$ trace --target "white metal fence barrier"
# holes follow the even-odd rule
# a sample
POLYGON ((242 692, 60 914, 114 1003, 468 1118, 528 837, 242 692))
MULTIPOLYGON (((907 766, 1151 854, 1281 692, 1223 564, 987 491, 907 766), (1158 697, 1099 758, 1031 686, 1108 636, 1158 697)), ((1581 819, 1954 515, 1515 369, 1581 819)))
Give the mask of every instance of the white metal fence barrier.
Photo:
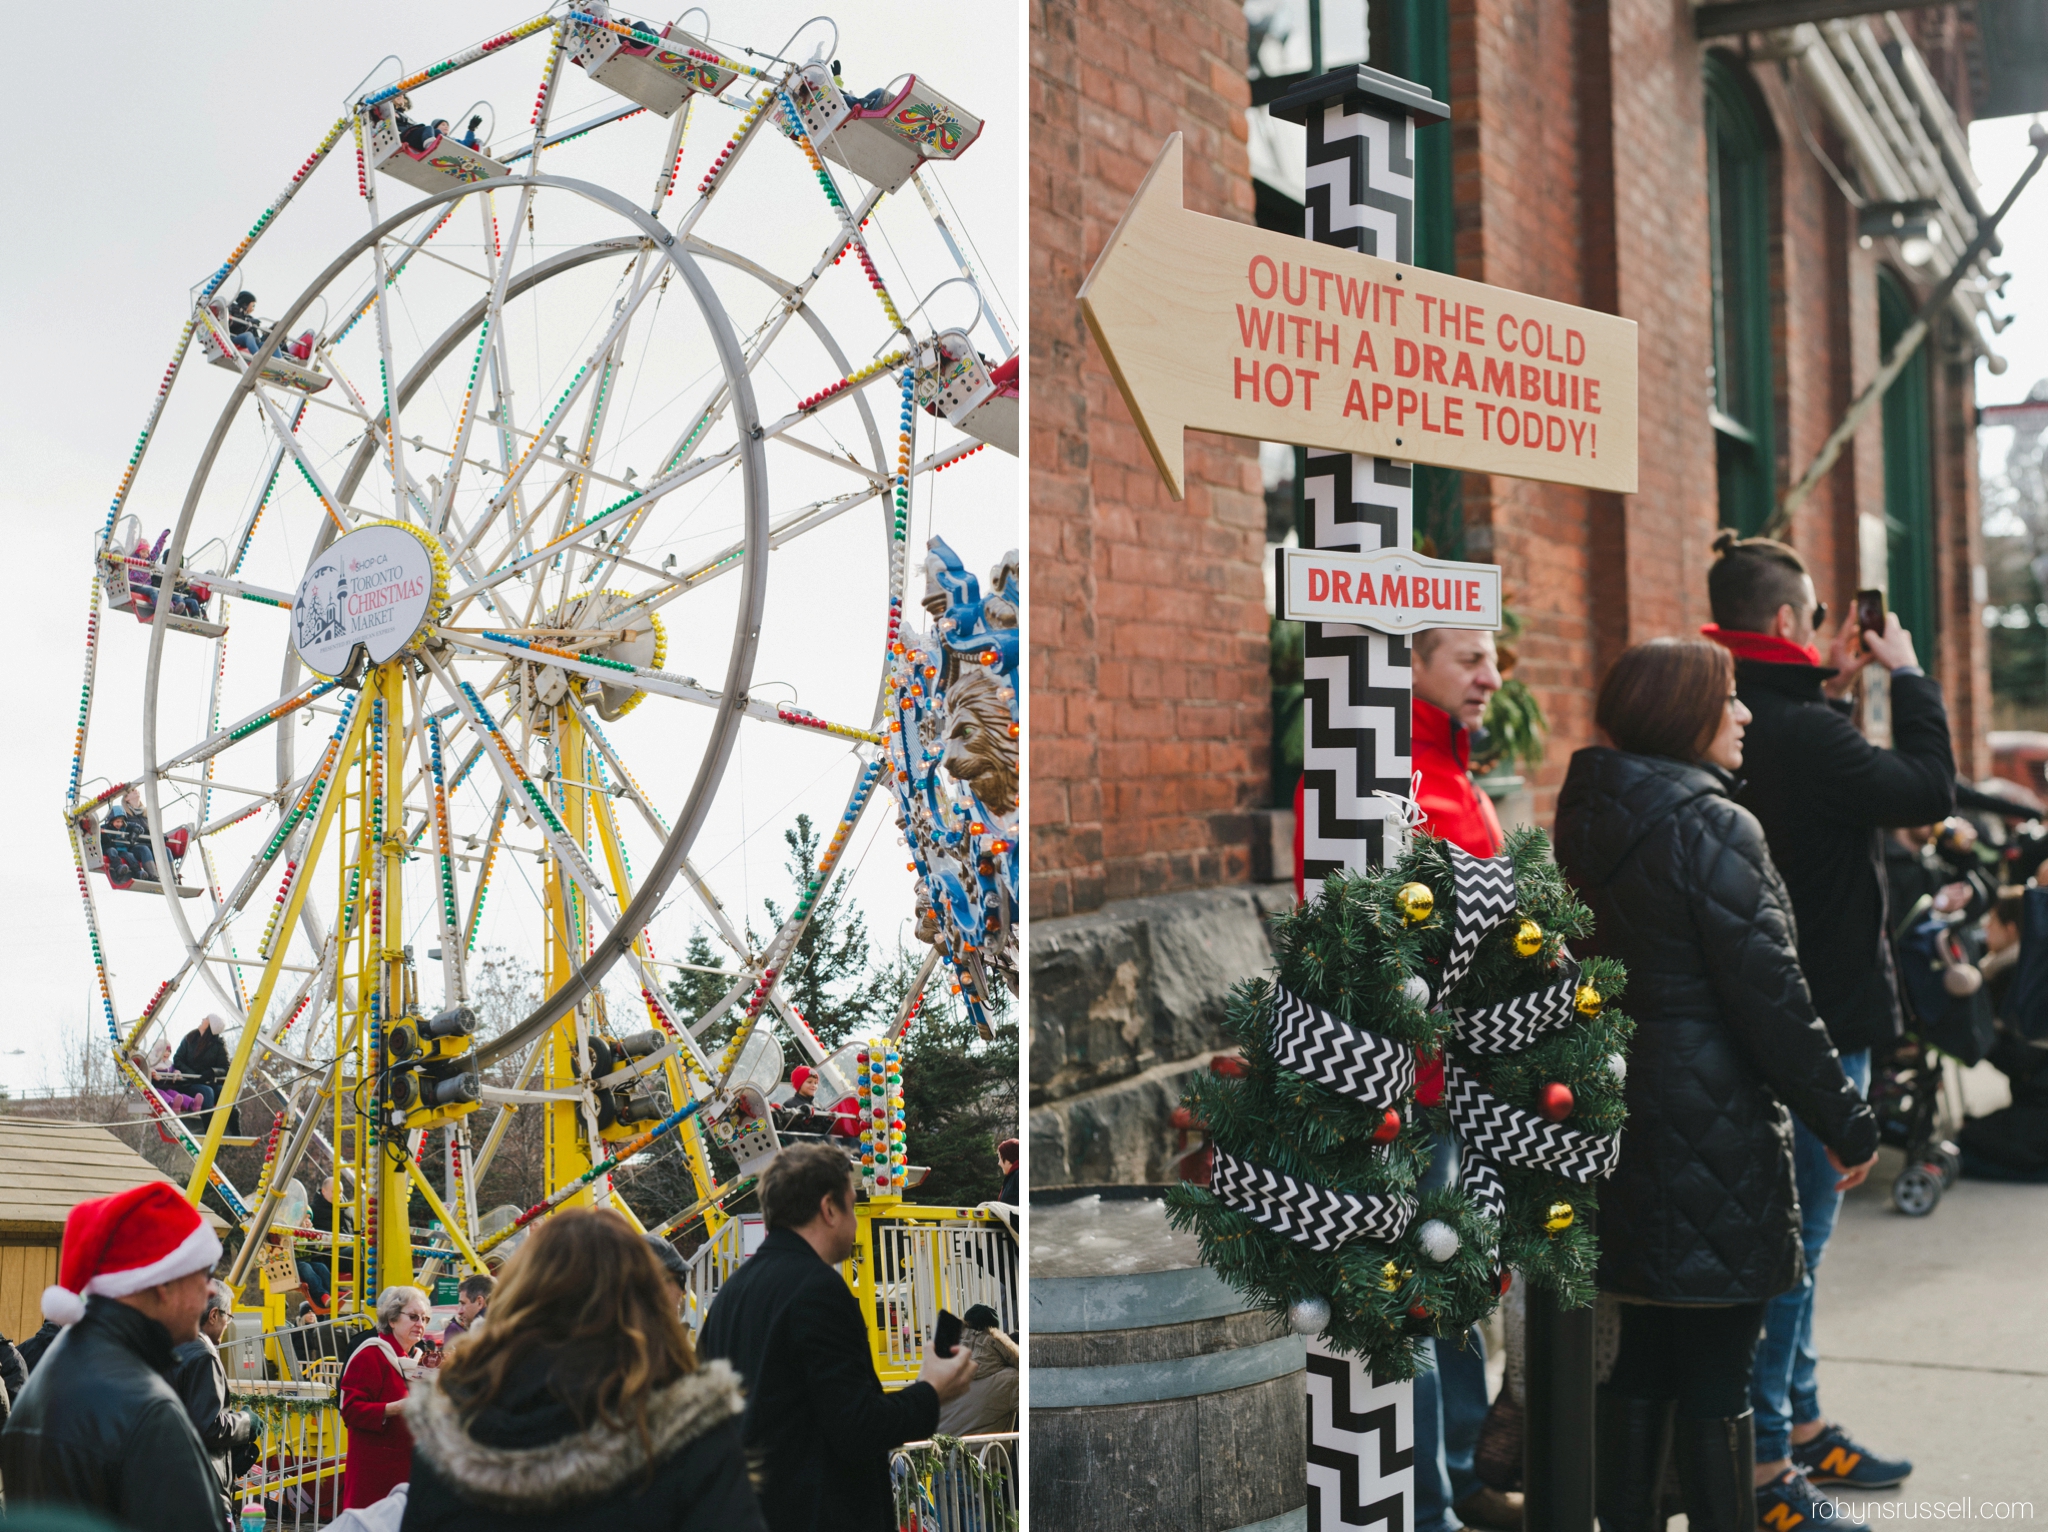
POLYGON ((1016 1241, 1007 1228, 988 1222, 898 1222, 878 1220, 872 1226, 874 1292, 878 1327, 886 1360, 878 1364, 885 1375, 891 1368, 915 1370, 942 1307, 959 1316, 978 1304, 992 1308, 998 1316, 997 1327, 1007 1333, 1020 1329, 1016 1281, 1016 1241))
POLYGON ((1016 1532, 1019 1526, 1016 1461, 1019 1438, 1015 1432, 909 1443, 892 1452, 891 1471, 895 1497, 896 1525, 905 1532, 1016 1532))

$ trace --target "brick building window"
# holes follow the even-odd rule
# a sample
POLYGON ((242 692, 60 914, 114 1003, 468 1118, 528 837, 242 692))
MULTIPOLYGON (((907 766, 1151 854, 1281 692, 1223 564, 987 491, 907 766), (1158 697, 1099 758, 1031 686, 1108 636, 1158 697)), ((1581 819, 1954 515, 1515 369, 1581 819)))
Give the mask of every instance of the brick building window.
MULTIPOLYGON (((1934 542, 1927 346, 1920 346, 1883 396, 1882 416, 1888 600, 1914 638, 1920 657, 1931 669, 1938 636, 1938 608, 1934 596, 1934 542)), ((1912 322, 1916 307, 1905 287, 1888 269, 1878 271, 1880 349, 1886 355, 1912 322)))
POLYGON ((1770 157, 1775 145, 1763 113, 1753 104, 1741 65, 1716 53, 1705 60, 1706 139, 1710 221, 1714 349, 1709 413, 1716 436, 1720 522, 1752 534, 1768 519, 1775 494, 1772 383, 1769 202, 1770 157))

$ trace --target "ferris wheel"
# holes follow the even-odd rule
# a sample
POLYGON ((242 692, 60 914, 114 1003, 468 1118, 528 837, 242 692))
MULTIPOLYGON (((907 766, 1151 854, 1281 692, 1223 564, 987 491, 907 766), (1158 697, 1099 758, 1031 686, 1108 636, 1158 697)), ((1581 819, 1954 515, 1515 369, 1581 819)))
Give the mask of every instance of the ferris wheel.
MULTIPOLYGON (((726 1143, 744 1170, 774 1148, 766 1101, 794 1052, 844 1095, 888 1100, 890 1037, 828 1051, 776 978, 878 799, 913 843, 920 934, 977 1020, 1014 964, 1016 689, 1015 560, 980 588, 943 542, 912 547, 912 522, 936 475, 989 447, 1017 453, 1018 362, 997 294, 935 172, 971 153, 983 122, 915 74, 857 96, 839 76, 827 22, 764 52, 712 40, 708 24, 638 22, 588 0, 351 95, 348 108, 218 269, 199 285, 143 432, 95 542, 84 692, 66 809, 111 1046, 150 1111, 258 1246, 300 1165, 329 1166, 357 1209, 357 1307, 424 1257, 475 1260, 553 1206, 607 1195, 611 1168, 666 1133, 680 1136, 700 1192, 663 1230, 722 1204, 704 1139, 726 1143), (810 885, 773 931, 756 932, 705 837, 764 834, 749 784, 832 825, 810 885), (516 1107, 546 1115, 546 1198, 494 1235, 481 1235, 473 1189, 516 1107), (475 1037, 478 952, 502 931, 523 931, 540 973, 540 1003, 488 1041, 475 1037), (727 988, 701 1016, 679 1016, 665 997, 680 954, 654 948, 661 911, 711 933, 727 988), (209 1010, 236 1032, 227 1081, 196 1109, 165 1062, 173 1024, 209 1010), (254 1185, 234 1186, 218 1160, 254 1090, 284 1102, 254 1185), (169 928, 180 957, 146 994, 116 990, 112 954, 139 932, 169 928), (525 124, 464 87, 523 61, 534 100, 525 124), (406 1213, 416 1187, 456 1249, 421 1249, 406 1213), (358 233, 337 243, 313 209, 320 195, 354 201, 358 233), (418 1167, 431 1133, 447 1145, 438 1187, 418 1167), (955 734, 939 703, 954 680, 965 701, 955 734)), ((882 1110, 861 1125, 868 1196, 901 1197, 910 1168, 882 1110)))

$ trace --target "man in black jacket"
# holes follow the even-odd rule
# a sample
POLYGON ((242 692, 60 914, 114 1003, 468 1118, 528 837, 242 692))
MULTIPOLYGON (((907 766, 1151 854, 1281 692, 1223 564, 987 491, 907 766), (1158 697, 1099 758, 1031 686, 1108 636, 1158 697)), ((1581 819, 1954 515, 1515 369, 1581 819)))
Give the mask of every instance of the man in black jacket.
POLYGON ((974 1364, 965 1346, 946 1359, 927 1349, 918 1379, 898 1392, 884 1392, 873 1365, 859 1302, 837 1269, 853 1254, 857 1232, 851 1165, 844 1152, 815 1143, 786 1149, 762 1173, 757 1193, 768 1232, 762 1245, 719 1290, 697 1343, 702 1358, 728 1360, 739 1374, 748 1397, 743 1432, 769 1532, 893 1532, 895 1526, 888 1454, 896 1446, 931 1435, 943 1404, 963 1394, 973 1378, 974 1364))
POLYGON ((195 1337, 174 1348, 176 1370, 172 1380, 210 1457, 227 1520, 234 1517, 233 1485, 238 1477, 236 1459, 254 1442, 259 1422, 252 1412, 228 1408, 223 1364, 217 1346, 232 1312, 232 1295, 225 1284, 216 1280, 208 1283, 208 1300, 195 1337))
MULTIPOLYGON (((1816 1006, 1852 1082, 1867 1091, 1872 1047, 1887 1047, 1902 1029, 1889 929, 1883 831, 1938 822, 1953 810, 1955 767, 1940 686, 1925 675, 1896 613, 1887 614, 1883 631, 1861 631, 1851 615, 1839 624, 1826 666, 1813 645, 1826 614, 1802 558, 1783 543, 1722 533, 1708 583, 1715 624, 1704 630, 1737 658, 1738 695, 1754 716, 1747 733, 1741 802, 1759 819, 1794 906, 1800 962, 1816 1006), (1857 674, 1874 662, 1890 672, 1891 749, 1877 748, 1854 726, 1848 693, 1857 674)), ((1806 1270, 1799 1286, 1769 1303, 1753 1382, 1760 1515, 1781 1502, 1783 1532, 1817 1509, 1807 1483, 1879 1488, 1897 1484, 1912 1471, 1910 1461, 1884 1459, 1852 1441, 1819 1410, 1812 1337, 1814 1278, 1842 1199, 1820 1141, 1796 1120, 1794 1154, 1806 1270)))
POLYGON ((43 1505, 80 1508, 141 1532, 220 1532, 225 1523, 219 1484, 182 1401, 171 1385, 174 1346, 193 1338, 208 1297, 208 1275, 222 1248, 194 1208, 167 1182, 154 1182, 79 1205, 68 1216, 60 1260, 60 1281, 43 1294, 44 1313, 66 1327, 33 1372, 0 1433, 0 1466, 10 1513, 43 1505))

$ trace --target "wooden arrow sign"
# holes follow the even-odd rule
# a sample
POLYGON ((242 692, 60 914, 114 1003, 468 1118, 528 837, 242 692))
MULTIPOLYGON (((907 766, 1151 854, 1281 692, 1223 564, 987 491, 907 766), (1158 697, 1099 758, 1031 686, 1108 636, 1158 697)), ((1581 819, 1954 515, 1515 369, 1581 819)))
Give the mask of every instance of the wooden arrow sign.
POLYGON ((1637 486, 1636 324, 1632 321, 1187 211, 1182 204, 1182 140, 1176 133, 1167 142, 1079 292, 1080 307, 1172 496, 1183 496, 1184 428, 1623 492, 1637 486))

